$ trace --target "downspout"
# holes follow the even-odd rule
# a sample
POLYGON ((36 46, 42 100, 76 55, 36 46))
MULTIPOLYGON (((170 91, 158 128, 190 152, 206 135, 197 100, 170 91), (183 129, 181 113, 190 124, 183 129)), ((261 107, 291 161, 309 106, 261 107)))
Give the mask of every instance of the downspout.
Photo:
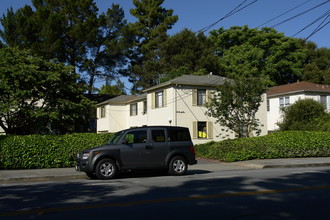
POLYGON ((175 86, 175 97, 174 101, 175 99, 174 109, 175 107, 174 112, 174 116, 175 126, 179 125, 177 123, 177 83, 175 86))

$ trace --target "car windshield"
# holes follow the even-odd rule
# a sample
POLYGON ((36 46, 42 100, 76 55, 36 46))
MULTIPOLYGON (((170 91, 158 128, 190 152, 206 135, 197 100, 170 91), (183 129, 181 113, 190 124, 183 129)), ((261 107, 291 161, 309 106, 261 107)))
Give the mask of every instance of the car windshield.
POLYGON ((117 144, 118 141, 123 133, 123 131, 121 131, 116 133, 109 139, 110 140, 106 143, 109 144, 117 144))

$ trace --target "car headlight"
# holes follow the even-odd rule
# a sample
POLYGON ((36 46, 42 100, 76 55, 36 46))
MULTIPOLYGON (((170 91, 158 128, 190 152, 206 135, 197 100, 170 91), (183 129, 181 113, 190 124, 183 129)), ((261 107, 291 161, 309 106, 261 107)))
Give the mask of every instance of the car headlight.
POLYGON ((91 153, 83 153, 82 158, 83 159, 85 160, 89 158, 90 154, 91 153))

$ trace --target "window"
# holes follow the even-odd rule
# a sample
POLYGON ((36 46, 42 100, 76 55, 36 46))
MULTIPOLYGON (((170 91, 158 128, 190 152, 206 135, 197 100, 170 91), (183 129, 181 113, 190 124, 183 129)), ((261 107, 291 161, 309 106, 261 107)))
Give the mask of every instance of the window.
POLYGON ((290 97, 285 97, 285 107, 286 107, 290 105, 290 97))
POLYGON ((128 144, 145 143, 147 140, 147 130, 141 130, 137 131, 133 131, 129 132, 125 135, 124 142, 125 140, 128 144))
POLYGON ((279 99, 279 103, 281 108, 286 107, 288 107, 290 104, 290 97, 282 97, 279 99))
POLYGON ((267 99, 267 111, 270 111, 270 101, 271 100, 267 99))
POLYGON ((211 102, 211 97, 210 99, 211 92, 210 90, 202 89, 193 89, 192 92, 192 105, 195 106, 206 106, 204 105, 211 102))
POLYGON ((101 106, 103 107, 100 107, 100 118, 105 118, 105 106, 101 106))
POLYGON ((190 136, 189 129, 181 128, 169 128, 168 130, 169 140, 170 142, 179 141, 189 141, 191 140, 190 136))
POLYGON ((205 105, 206 103, 206 90, 204 89, 198 89, 197 92, 197 105, 205 105))
POLYGON ((194 123, 193 121, 193 138, 201 138, 199 139, 213 138, 213 123, 211 122, 199 122, 195 121, 194 123))
POLYGON ((198 122, 198 138, 205 138, 207 137, 207 133, 206 122, 198 122))
POLYGON ((320 98, 320 103, 323 104, 327 109, 327 96, 325 95, 321 95, 320 98))
POLYGON ((165 142, 165 133, 164 129, 160 129, 162 130, 152 130, 152 137, 153 141, 158 142, 165 142))
POLYGON ((135 104, 131 104, 130 107, 130 116, 136 116, 138 113, 137 114, 138 110, 137 103, 133 103, 135 104))
POLYGON ((156 108, 163 107, 164 105, 164 92, 162 91, 158 92, 156 92, 155 95, 155 106, 156 108))
POLYGON ((147 101, 144 101, 143 104, 143 114, 147 114, 147 101))

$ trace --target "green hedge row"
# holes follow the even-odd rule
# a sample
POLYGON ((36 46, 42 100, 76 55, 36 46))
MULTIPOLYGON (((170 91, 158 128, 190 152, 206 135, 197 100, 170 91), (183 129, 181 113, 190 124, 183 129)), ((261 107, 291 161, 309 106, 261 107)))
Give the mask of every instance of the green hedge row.
POLYGON ((195 145, 197 156, 211 159, 215 159, 226 162, 242 161, 246 160, 257 159, 293 158, 302 157, 330 157, 330 132, 295 131, 288 131, 284 132, 277 132, 265 136, 249 138, 244 138, 231 140, 227 140, 219 142, 210 142, 205 144, 195 145))
POLYGON ((44 135, 10 136, 0 136, 0 169, 20 169, 43 168, 49 168, 72 167, 75 165, 76 154, 85 149, 95 147, 103 144, 110 138, 112 134, 105 134, 86 133, 82 134, 56 135, 44 135))

